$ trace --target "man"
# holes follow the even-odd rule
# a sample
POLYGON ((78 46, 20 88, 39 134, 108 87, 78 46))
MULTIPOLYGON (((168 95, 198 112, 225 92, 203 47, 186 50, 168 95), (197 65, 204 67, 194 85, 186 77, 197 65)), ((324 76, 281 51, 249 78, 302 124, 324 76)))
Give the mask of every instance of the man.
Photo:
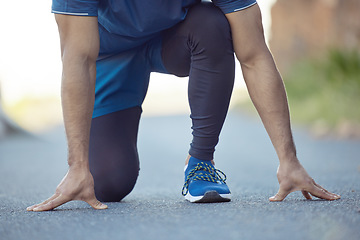
POLYGON ((323 199, 334 200, 341 197, 327 191, 313 181, 298 161, 291 131, 287 101, 283 83, 264 40, 260 11, 255 0, 212 0, 216 6, 199 4, 199 0, 168 1, 164 0, 102 0, 79 0, 75 1, 53 0, 53 9, 59 29, 63 64, 62 91, 62 101, 68 145, 68 172, 57 188, 54 195, 42 203, 29 207, 28 211, 43 211, 53 209, 71 200, 84 200, 96 209, 104 209, 108 207, 99 201, 119 201, 129 193, 135 184, 139 169, 136 145, 138 124, 141 113, 141 105, 146 93, 150 71, 170 73, 179 76, 189 76, 189 100, 193 125, 193 139, 186 164, 183 194, 189 202, 217 202, 230 200, 230 192, 220 171, 213 167, 213 152, 226 115, 234 79, 234 68, 233 49, 239 60, 252 101, 257 109, 279 157, 278 179, 280 184, 279 192, 270 201, 281 201, 291 192, 301 190, 307 199, 311 199, 310 194, 323 199))

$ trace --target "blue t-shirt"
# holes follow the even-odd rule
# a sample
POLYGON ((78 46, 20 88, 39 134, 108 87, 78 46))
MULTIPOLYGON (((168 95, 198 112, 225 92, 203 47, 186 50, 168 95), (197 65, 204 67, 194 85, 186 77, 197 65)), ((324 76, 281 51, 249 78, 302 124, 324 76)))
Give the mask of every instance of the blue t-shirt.
MULTIPOLYGON (((52 5, 52 13, 86 16, 98 16, 99 24, 106 29, 110 33, 128 37, 138 38, 147 37, 173 26, 184 19, 189 7, 197 3, 201 2, 201 0, 53 0, 52 5)), ((228 13, 241 10, 255 4, 257 0, 212 0, 214 4, 220 8, 224 13, 228 13)))

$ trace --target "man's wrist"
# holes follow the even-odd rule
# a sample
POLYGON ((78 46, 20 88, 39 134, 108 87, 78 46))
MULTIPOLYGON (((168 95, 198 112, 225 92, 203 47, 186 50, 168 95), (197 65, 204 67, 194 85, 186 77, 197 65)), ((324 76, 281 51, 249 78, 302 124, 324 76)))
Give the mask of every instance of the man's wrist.
POLYGON ((70 168, 75 167, 73 168, 80 167, 88 167, 88 150, 89 152, 88 145, 89 145, 88 141, 82 140, 84 141, 68 141, 68 164, 70 168))
POLYGON ((88 155, 87 153, 82 154, 80 153, 74 154, 69 152, 68 158, 68 162, 69 168, 77 169, 78 168, 89 168, 88 155))
POLYGON ((81 160, 77 159, 78 160, 72 160, 68 159, 69 170, 70 169, 74 170, 85 169, 89 169, 89 164, 87 159, 85 160, 86 159, 81 160))
POLYGON ((289 140, 281 144, 277 144, 277 147, 275 146, 276 151, 279 159, 280 163, 285 162, 289 162, 298 161, 297 156, 296 148, 291 135, 291 140, 289 140))
POLYGON ((298 158, 297 158, 296 154, 291 154, 293 155, 289 155, 279 156, 279 159, 280 165, 283 164, 290 163, 299 162, 298 158))

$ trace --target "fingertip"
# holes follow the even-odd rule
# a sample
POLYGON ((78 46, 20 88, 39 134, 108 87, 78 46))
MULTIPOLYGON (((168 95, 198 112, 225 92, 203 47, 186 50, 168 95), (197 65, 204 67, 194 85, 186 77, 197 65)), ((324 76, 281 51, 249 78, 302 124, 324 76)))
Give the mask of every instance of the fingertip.
POLYGON ((309 194, 309 196, 305 196, 306 200, 312 200, 312 198, 309 194))
POLYGON ((27 211, 34 211, 32 210, 38 206, 38 204, 37 204, 33 205, 32 205, 26 208, 27 211))
POLYGON ((336 194, 334 194, 334 200, 337 200, 341 198, 341 196, 336 194))
POLYGON ((100 202, 99 202, 94 206, 93 207, 94 209, 101 210, 106 209, 109 207, 107 205, 100 202))
POLYGON ((109 208, 108 207, 108 206, 102 203, 101 204, 98 209, 100 210, 105 209, 109 208))
POLYGON ((91 201, 87 201, 88 204, 92 207, 97 210, 107 209, 108 207, 107 205, 102 203, 95 198, 91 201))
POLYGON ((272 202, 282 201, 282 199, 280 199, 276 196, 273 196, 268 199, 272 202))
POLYGON ((341 196, 334 193, 329 193, 330 198, 328 199, 333 200, 337 200, 341 198, 341 196))

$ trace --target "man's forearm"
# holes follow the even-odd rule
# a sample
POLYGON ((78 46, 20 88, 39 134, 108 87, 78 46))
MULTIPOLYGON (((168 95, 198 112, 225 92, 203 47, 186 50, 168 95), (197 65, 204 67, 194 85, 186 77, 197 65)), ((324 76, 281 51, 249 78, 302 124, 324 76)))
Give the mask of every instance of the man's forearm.
POLYGON ((55 16, 59 27, 62 59, 63 64, 62 87, 61 91, 63 112, 66 134, 68 142, 68 160, 70 167, 76 163, 88 165, 88 149, 91 120, 94 102, 96 71, 96 60, 99 50, 99 42, 98 23, 96 17, 86 17, 56 14, 55 16))
POLYGON ((247 85, 250 96, 258 112, 269 135, 279 158, 280 162, 284 160, 294 159, 296 156, 296 152, 291 130, 288 104, 284 85, 280 75, 277 70, 271 55, 270 52, 264 52, 264 54, 254 61, 254 64, 241 64, 245 81, 247 85))
POLYGON ((68 162, 71 167, 75 163, 88 165, 88 156, 89 136, 94 100, 94 92, 96 72, 95 62, 80 58, 76 59, 68 59, 64 56, 63 61, 62 94, 62 102, 64 121, 68 145, 68 162))
POLYGON ((280 162, 285 159, 295 159, 296 153, 292 137, 287 99, 284 86, 281 78, 278 72, 271 54, 265 42, 261 18, 261 13, 258 5, 255 5, 245 10, 232 13, 226 15, 230 24, 232 33, 234 49, 237 57, 241 64, 244 77, 251 98, 260 116, 269 135, 279 157, 280 162))

